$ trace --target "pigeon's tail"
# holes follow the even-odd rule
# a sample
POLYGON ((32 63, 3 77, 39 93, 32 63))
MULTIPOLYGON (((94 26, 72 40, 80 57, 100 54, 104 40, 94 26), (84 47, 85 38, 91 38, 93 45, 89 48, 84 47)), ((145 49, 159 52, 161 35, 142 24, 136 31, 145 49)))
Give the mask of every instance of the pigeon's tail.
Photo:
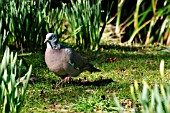
POLYGON ((86 66, 86 70, 87 70, 92 73, 93 72, 101 72, 101 70, 96 68, 91 64, 88 64, 87 68, 86 66))

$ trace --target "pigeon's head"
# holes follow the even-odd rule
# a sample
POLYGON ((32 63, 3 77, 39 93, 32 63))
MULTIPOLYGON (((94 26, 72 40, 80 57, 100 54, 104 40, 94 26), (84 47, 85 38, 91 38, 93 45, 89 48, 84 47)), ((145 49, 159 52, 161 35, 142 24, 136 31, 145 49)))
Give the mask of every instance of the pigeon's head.
POLYGON ((58 45, 59 39, 56 34, 52 33, 48 33, 46 36, 46 38, 44 42, 45 43, 47 43, 47 48, 51 48, 54 49, 58 48, 59 43, 58 45))

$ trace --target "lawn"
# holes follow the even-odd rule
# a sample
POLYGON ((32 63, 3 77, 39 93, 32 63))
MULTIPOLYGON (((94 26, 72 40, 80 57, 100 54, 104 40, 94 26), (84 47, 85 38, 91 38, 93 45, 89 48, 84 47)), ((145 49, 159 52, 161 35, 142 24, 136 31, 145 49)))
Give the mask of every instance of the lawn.
POLYGON ((36 81, 30 82, 27 91, 23 108, 21 112, 33 113, 46 112, 78 112, 76 113, 85 112, 118 112, 118 108, 117 108, 114 100, 114 96, 116 96, 122 105, 128 112, 131 111, 132 106, 131 103, 132 99, 130 90, 130 86, 133 85, 134 81, 138 81, 139 85, 142 86, 142 81, 144 80, 148 82, 151 86, 155 84, 165 84, 169 82, 170 78, 170 54, 167 52, 158 51, 159 47, 149 47, 145 48, 139 47, 132 47, 110 46, 103 46, 100 50, 96 52, 92 51, 81 51, 77 50, 81 55, 87 58, 93 64, 98 68, 102 70, 101 72, 91 73, 87 72, 83 72, 79 77, 74 78, 69 82, 64 84, 60 84, 60 78, 53 74, 54 73, 49 72, 44 61, 44 53, 33 53, 29 56, 25 57, 27 63, 33 65, 32 77, 38 78, 36 81), (159 72, 159 67, 161 59, 165 59, 165 75, 162 79, 159 72))

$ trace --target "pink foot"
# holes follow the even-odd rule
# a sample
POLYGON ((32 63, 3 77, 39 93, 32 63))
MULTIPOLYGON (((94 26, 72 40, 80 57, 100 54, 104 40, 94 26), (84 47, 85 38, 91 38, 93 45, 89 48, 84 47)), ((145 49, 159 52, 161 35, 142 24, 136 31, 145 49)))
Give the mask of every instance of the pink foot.
POLYGON ((62 81, 64 83, 65 83, 71 79, 71 76, 69 76, 65 77, 62 81))

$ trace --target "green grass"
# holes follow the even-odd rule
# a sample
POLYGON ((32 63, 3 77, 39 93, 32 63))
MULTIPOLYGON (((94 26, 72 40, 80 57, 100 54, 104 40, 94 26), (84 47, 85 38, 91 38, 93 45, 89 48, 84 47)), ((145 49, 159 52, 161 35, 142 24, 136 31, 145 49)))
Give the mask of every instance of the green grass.
POLYGON ((170 54, 166 52, 161 52, 154 48, 143 48, 145 49, 138 48, 134 48, 115 46, 103 47, 103 51, 94 52, 86 51, 80 52, 81 55, 88 58, 95 66, 102 70, 101 72, 93 73, 86 72, 82 73, 79 77, 73 78, 73 80, 68 83, 57 86, 60 81, 60 79, 48 70, 44 61, 44 53, 35 53, 30 56, 25 57, 27 62, 33 65, 33 76, 39 79, 38 81, 30 82, 26 95, 24 104, 22 112, 36 113, 37 112, 83 112, 94 112, 98 111, 107 112, 119 112, 114 101, 114 95, 119 98, 120 103, 128 110, 132 109, 128 102, 131 100, 130 86, 134 84, 134 80, 138 81, 140 86, 142 86, 142 81, 145 80, 150 84, 153 85, 156 83, 160 84, 162 83, 164 84, 169 82, 170 78, 170 54), (165 77, 161 78, 159 71, 159 67, 161 59, 165 59, 165 77), (113 58, 116 57, 116 61, 112 62, 109 61, 109 58, 113 58))

